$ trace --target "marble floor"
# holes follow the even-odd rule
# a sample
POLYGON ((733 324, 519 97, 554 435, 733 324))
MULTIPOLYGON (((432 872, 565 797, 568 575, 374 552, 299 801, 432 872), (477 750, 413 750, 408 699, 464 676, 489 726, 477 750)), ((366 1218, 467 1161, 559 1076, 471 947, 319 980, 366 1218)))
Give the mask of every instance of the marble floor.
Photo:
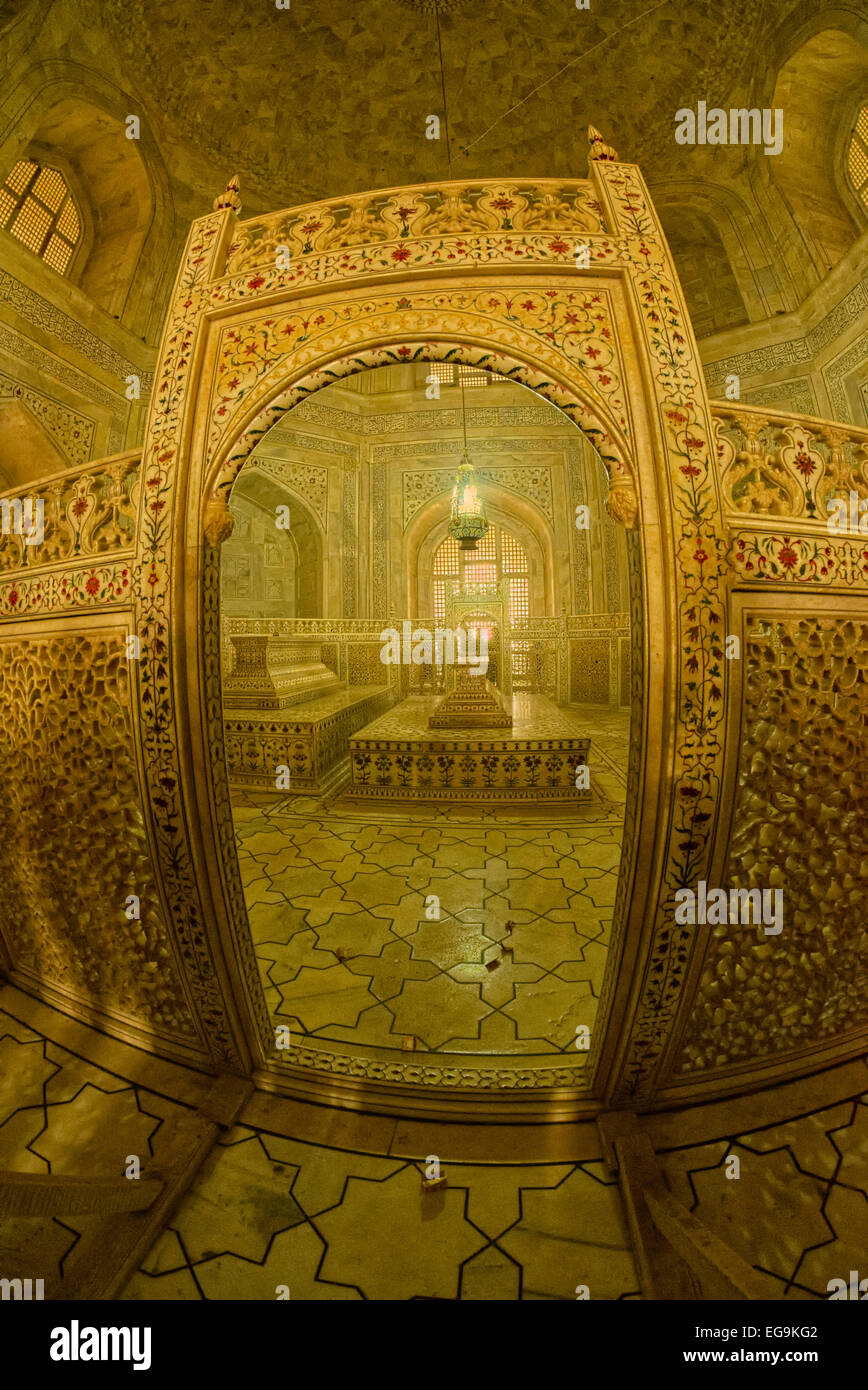
POLYGON ((606 964, 620 852, 626 782, 629 712, 571 705, 568 712, 590 732, 592 801, 583 804, 476 809, 459 804, 368 805, 340 793, 324 799, 235 794, 234 813, 240 863, 253 939, 272 1016, 299 1034, 363 1048, 401 1049, 403 1039, 412 1038, 418 1050, 443 1053, 546 1057, 569 1052, 572 1064, 582 1059, 575 1046, 577 1025, 592 1027, 606 964))
POLYGON ((122 1295, 126 1299, 274 1299, 279 1285, 288 1288, 291 1300, 375 1300, 438 1299, 470 1301, 574 1300, 581 1285, 596 1299, 615 1300, 641 1297, 617 1182, 607 1176, 600 1162, 505 1165, 444 1164, 445 1189, 422 1192, 423 1162, 369 1155, 302 1142, 238 1125, 209 1155, 171 1228, 163 1233, 122 1295))
MULTIPOLYGON (((557 1127, 520 1129, 510 1141, 510 1159, 482 1157, 492 1144, 490 1126, 416 1124, 382 1116, 330 1111, 254 1094, 239 1123, 221 1134, 174 1213, 119 1297, 128 1300, 275 1300, 282 1285, 293 1300, 567 1300, 584 1284, 592 1301, 639 1298, 639 1284, 617 1183, 596 1157, 567 1156, 557 1127), (423 1193, 421 1176, 431 1151, 440 1153, 447 1187, 423 1193)), ((827 1299, 828 1281, 860 1267, 868 1237, 868 1094, 858 1094, 786 1121, 744 1132, 713 1129, 719 1105, 706 1123, 713 1142, 686 1143, 678 1115, 665 1121, 670 1136, 658 1154, 672 1193, 749 1262, 778 1281, 782 1300, 827 1299), (739 1181, 728 1171, 733 1156, 740 1158, 739 1181)), ((14 1172, 95 1177, 119 1175, 133 1154, 160 1167, 168 1122, 184 1108, 160 1092, 160 1069, 135 1056, 136 1081, 124 1074, 133 1050, 98 1038, 101 1065, 47 1038, 24 1020, 42 1007, 9 988, 10 1008, 0 1008, 0 1167, 14 1172)), ((83 1233, 102 1220, 95 1216, 0 1217, 0 1274, 44 1277, 46 1299, 63 1297, 67 1259, 83 1233)))
MULTIPOLYGON (((293 1300, 518 1299, 574 1300, 579 1284, 599 1299, 638 1298, 638 1284, 618 1187, 599 1162, 444 1163, 445 1189, 422 1192, 423 1160, 348 1145, 293 1138, 253 1124, 239 1124, 220 1136, 169 1222, 119 1297, 129 1300, 274 1300, 281 1285, 293 1300)), ((154 1091, 74 1055, 0 1009, 0 1166, 17 1172, 106 1176, 122 1173, 131 1153, 139 1156, 143 1166, 159 1162, 165 1124, 181 1108, 154 1091)), ((0 1217, 0 1277, 21 1272, 44 1278, 47 1299, 62 1296, 65 1263, 82 1233, 96 1229, 102 1217, 0 1217)), ((383 1120, 336 1116, 333 1128, 338 1135, 349 1125, 359 1140, 383 1136, 383 1120)), ((303 1130, 304 1106, 293 1117, 303 1130)))

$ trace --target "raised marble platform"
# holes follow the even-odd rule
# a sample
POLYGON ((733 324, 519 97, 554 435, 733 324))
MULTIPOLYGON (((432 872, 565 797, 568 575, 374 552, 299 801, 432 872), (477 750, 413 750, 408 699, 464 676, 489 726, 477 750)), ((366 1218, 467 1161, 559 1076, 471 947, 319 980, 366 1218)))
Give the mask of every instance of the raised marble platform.
POLYGON ((587 763, 591 740, 571 715, 540 694, 512 696, 512 729, 489 728, 447 729, 429 728, 429 722, 440 702, 436 696, 410 696, 350 738, 351 783, 346 790, 349 796, 389 799, 494 801, 589 800, 592 792, 575 787, 576 767, 587 763))
POLYGON ((290 793, 323 794, 345 779, 348 773, 348 741, 351 735, 385 713, 395 701, 394 693, 386 686, 352 686, 284 710, 225 710, 224 729, 227 764, 231 785, 284 794, 290 793), (290 768, 290 788, 277 788, 276 769, 279 765, 290 768))

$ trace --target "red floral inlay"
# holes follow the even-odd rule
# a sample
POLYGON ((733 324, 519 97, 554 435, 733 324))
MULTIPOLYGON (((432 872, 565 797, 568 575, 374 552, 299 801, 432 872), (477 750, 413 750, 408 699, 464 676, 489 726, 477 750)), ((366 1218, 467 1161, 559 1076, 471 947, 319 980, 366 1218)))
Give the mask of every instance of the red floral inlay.
POLYGON ((805 478, 810 478, 817 466, 800 444, 799 451, 794 460, 797 468, 805 478))

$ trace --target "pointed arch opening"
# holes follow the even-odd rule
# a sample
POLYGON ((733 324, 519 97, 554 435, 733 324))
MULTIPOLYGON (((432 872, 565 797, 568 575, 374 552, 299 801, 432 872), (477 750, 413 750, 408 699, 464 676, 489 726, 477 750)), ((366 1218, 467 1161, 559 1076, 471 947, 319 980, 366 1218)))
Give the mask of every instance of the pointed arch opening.
MULTIPOLYGON (((322 516, 324 603, 319 618, 233 618, 233 639, 247 635, 263 701, 227 702, 227 681, 214 658, 206 671, 209 691, 223 699, 226 780, 222 789, 215 746, 215 791, 222 804, 224 871, 233 879, 257 963, 271 1036, 285 1026, 294 1042, 281 1074, 327 1070, 344 1054, 359 1079, 417 1078, 403 1054, 411 1038, 434 1085, 449 1086, 460 1063, 470 1089, 510 1090, 530 1065, 542 1090, 565 1085, 587 1095, 594 1072, 576 1038, 594 1035, 608 964, 616 956, 614 910, 627 785, 633 646, 642 629, 627 613, 589 613, 576 597, 592 562, 605 572, 624 565, 624 543, 605 509, 611 484, 597 450, 591 483, 578 461, 587 447, 568 412, 518 385, 506 361, 486 387, 486 418, 514 418, 517 400, 530 421, 518 442, 495 423, 489 437, 471 423, 467 448, 484 458, 483 485, 493 526, 471 578, 481 581, 491 540, 511 638, 505 645, 496 621, 497 662, 511 665, 519 717, 502 749, 487 731, 463 732, 465 768, 459 769, 451 731, 420 743, 421 726, 445 694, 412 659, 391 670, 382 660, 384 632, 438 624, 437 558, 448 538, 449 473, 461 448, 454 402, 425 400, 428 372, 398 411, 369 383, 384 363, 374 351, 335 363, 260 412, 215 471, 202 508, 242 496, 263 463, 305 489, 309 507, 322 516), (480 895, 471 846, 475 837, 496 832, 505 837, 504 857, 519 875, 480 895), (551 883, 538 864, 512 864, 534 823, 536 838, 561 842, 562 876, 551 883), (582 728, 594 720, 591 797, 583 799, 577 775, 582 728), (436 861, 411 873, 412 845, 435 840, 452 885, 444 888, 436 861), (516 978, 499 1004, 494 984, 515 973, 515 924, 525 928, 521 953, 534 981, 516 978), (264 866, 271 886, 259 902, 254 884, 264 866), (576 524, 580 506, 591 512, 590 535, 576 524), (270 837, 266 861, 255 851, 259 835, 270 837), (439 780, 435 771, 439 758, 456 770, 439 780), (370 373, 364 393, 352 390, 360 372, 370 373), (443 810, 461 833, 443 834, 443 810), (497 786, 494 757, 508 764, 497 786), (338 577, 328 571, 340 550, 338 577), (303 850, 314 834, 314 859, 303 850)), ((392 369, 480 354, 467 344, 432 343, 402 362, 398 344, 386 350, 392 369)), ((206 550, 206 608, 232 538, 206 550)), ((638 566, 610 591, 633 594, 633 614, 641 612, 638 566)), ((469 623, 488 622, 485 593, 469 623)))

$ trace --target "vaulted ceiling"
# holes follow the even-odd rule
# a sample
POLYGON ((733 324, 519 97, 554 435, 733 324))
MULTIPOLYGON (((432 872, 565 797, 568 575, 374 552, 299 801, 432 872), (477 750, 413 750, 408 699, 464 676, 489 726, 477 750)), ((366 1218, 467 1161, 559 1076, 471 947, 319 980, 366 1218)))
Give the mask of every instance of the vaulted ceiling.
POLYGON ((627 158, 639 162, 650 179, 689 171, 693 152, 674 145, 674 112, 703 99, 715 103, 746 95, 755 77, 763 72, 772 35, 798 1, 716 0, 606 0, 579 11, 571 0, 438 0, 436 5, 407 0, 294 0, 286 11, 269 2, 247 7, 221 0, 98 0, 97 21, 114 41, 130 84, 169 136, 239 170, 251 193, 278 206, 369 188, 445 178, 451 172, 476 178, 511 173, 557 177, 584 173, 587 125, 597 124, 627 158), (449 139, 426 140, 425 118, 446 106, 449 139))
MULTIPOLYGON (((801 131, 782 157, 794 195, 813 184, 808 163, 831 164, 836 121, 867 80, 864 7, 843 0, 591 0, 588 10, 569 0, 288 0, 244 4, 229 0, 0 0, 16 74, 57 72, 117 89, 116 111, 140 114, 145 144, 157 150, 178 216, 185 221, 207 209, 229 174, 240 175, 244 215, 379 187, 454 178, 584 175, 587 128, 593 122, 625 158, 642 166, 684 269, 701 333, 795 306, 811 286, 768 271, 782 234, 765 220, 754 149, 675 143, 675 111, 705 101, 710 106, 772 106, 777 75, 816 34, 838 30, 840 43, 806 49, 796 87, 824 93, 824 119, 809 148, 801 131), (693 208, 692 189, 701 190, 704 210, 718 205, 729 190, 755 224, 726 236, 693 208), (753 268, 739 266, 734 244, 760 243, 753 268), (441 117, 442 139, 426 139, 426 118, 441 117)), ((825 217, 834 234, 834 255, 817 248, 818 277, 858 229, 844 206, 834 205, 825 217)))

